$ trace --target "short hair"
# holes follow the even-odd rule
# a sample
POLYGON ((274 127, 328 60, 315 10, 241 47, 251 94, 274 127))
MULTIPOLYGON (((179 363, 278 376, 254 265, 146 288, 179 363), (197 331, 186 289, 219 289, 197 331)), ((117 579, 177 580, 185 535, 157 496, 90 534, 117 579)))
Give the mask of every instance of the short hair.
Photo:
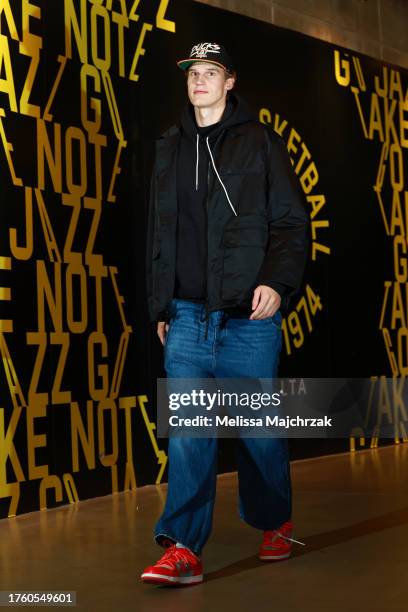
POLYGON ((229 71, 231 70, 226 69, 224 70, 226 78, 233 78, 234 80, 234 86, 232 87, 235 87, 237 80, 237 74, 235 70, 229 71))

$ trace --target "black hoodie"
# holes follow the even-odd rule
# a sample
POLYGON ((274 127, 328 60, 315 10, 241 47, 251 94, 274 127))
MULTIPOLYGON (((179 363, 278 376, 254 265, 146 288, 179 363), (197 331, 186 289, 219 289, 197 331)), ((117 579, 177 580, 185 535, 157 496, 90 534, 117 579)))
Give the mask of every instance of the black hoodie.
MULTIPOLYGON (((207 247, 207 213, 206 209, 208 180, 208 175, 213 169, 206 141, 207 136, 211 152, 218 136, 225 128, 248 122, 257 120, 251 112, 242 98, 231 92, 228 95, 226 107, 220 121, 204 128, 197 126, 193 107, 189 102, 181 115, 181 135, 178 153, 177 172, 177 188, 178 208, 176 278, 174 297, 204 302, 206 295, 207 247)), ((269 283, 281 296, 285 290, 285 286, 277 283, 269 283)))

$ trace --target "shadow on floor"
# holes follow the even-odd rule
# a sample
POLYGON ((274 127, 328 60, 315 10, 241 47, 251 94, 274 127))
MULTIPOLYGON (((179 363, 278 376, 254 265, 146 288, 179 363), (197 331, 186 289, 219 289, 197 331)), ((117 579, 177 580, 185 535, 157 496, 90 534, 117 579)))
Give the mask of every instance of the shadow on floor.
MULTIPOLYGON (((403 525, 408 523, 408 507, 403 509, 389 513, 352 525, 327 532, 303 538, 299 535, 295 535, 296 539, 301 541, 306 545, 293 544, 292 558, 300 557, 309 553, 319 551, 325 548, 345 543, 360 537, 403 525)), ((219 579, 235 575, 245 571, 250 570, 266 563, 261 561, 254 555, 245 559, 238 561, 218 570, 211 572, 205 574, 205 582, 219 579)), ((275 561, 269 563, 280 563, 275 561)))

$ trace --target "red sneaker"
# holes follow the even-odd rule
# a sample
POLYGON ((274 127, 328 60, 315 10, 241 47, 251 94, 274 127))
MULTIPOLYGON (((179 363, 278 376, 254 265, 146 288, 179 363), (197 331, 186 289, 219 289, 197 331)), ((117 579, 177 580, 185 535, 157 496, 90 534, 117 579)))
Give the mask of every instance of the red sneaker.
POLYGON ((275 530, 268 531, 264 531, 264 539, 261 545, 259 553, 259 558, 266 561, 273 560, 279 560, 287 558, 290 556, 292 548, 292 541, 297 541, 292 539, 293 531, 293 523, 290 521, 286 521, 282 526, 275 530))
POLYGON ((155 565, 147 567, 141 575, 142 582, 157 584, 184 585, 192 585, 201 583, 203 579, 202 568, 202 564, 199 558, 187 548, 180 548, 174 544, 169 547, 161 558, 155 565))

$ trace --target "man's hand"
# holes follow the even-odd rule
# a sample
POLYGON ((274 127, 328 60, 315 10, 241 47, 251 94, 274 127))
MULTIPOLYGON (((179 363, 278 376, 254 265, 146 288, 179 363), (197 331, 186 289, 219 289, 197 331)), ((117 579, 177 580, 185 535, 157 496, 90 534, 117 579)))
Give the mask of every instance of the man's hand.
POLYGON ((169 324, 165 322, 158 322, 157 325, 157 333, 159 337, 162 344, 163 345, 164 345, 167 333, 169 328, 169 324))
POLYGON ((273 316, 280 306, 281 302, 281 298, 278 292, 266 285, 259 285, 254 291, 252 303, 252 309, 253 311, 249 319, 262 319, 273 316))

